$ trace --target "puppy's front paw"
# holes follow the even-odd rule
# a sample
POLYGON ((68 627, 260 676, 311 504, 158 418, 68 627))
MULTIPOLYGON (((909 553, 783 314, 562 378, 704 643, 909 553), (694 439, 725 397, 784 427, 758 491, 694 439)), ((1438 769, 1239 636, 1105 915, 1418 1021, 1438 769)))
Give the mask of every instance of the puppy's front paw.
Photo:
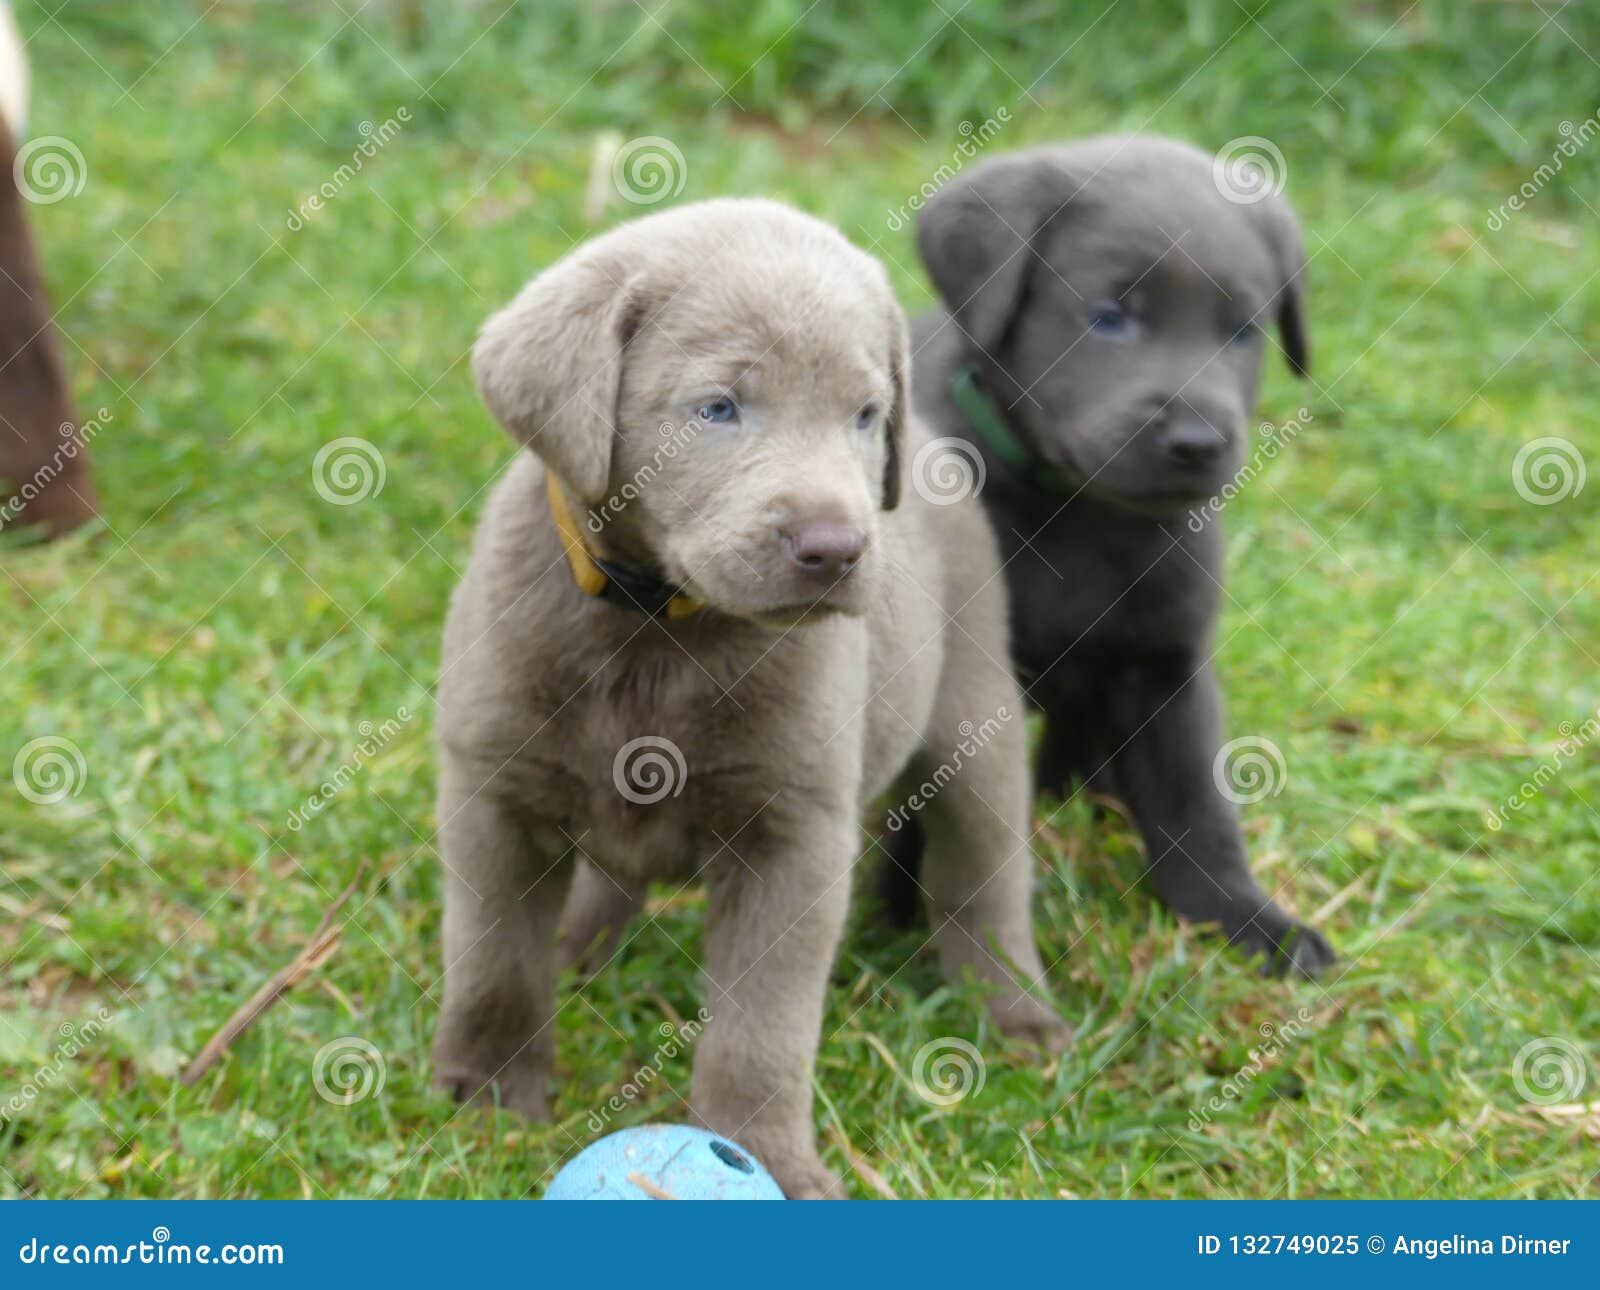
POLYGON ((809 1125, 802 1136, 781 1130, 765 1132, 758 1123, 746 1123, 737 1136, 730 1135, 741 1147, 749 1151, 773 1177, 789 1200, 846 1199, 846 1193, 841 1179, 823 1164, 810 1138, 809 1125))
POLYGON ((537 1121, 549 1119, 546 1071, 526 1053, 501 1064, 457 1056, 436 1049, 434 1060, 434 1084, 459 1103, 482 1106, 498 1106, 537 1121))
POLYGON ((1337 955, 1327 940, 1315 930, 1297 920, 1275 904, 1270 902, 1249 912, 1239 911, 1239 921, 1224 919, 1224 929, 1230 943, 1253 959, 1260 959, 1259 971, 1261 975, 1271 977, 1296 976, 1312 980, 1337 961, 1337 955))
POLYGON ((844 1185, 839 1176, 827 1168, 814 1153, 808 1153, 809 1159, 788 1159, 763 1162, 789 1200, 847 1199, 844 1185))
POLYGON ((1305 924, 1290 919, 1288 925, 1271 948, 1262 947, 1266 957, 1260 970, 1263 975, 1278 977, 1293 975, 1306 979, 1315 979, 1339 960, 1337 953, 1322 934, 1305 924))
POLYGON ((1010 1007, 995 1010, 992 1015, 998 1028, 1009 1042, 1033 1048, 1045 1061, 1060 1054, 1071 1045, 1074 1036, 1071 1028, 1044 1003, 1030 996, 1025 996, 1010 1007))

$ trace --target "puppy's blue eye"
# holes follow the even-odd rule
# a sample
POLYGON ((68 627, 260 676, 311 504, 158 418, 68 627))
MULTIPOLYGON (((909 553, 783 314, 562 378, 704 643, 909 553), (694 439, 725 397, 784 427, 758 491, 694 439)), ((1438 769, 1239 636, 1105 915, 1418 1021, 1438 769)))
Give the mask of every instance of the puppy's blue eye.
POLYGON ((878 418, 878 410, 875 405, 869 404, 861 409, 857 416, 855 424, 857 429, 864 430, 871 428, 878 418))
POLYGON ((1132 335, 1135 329, 1135 320, 1118 304, 1106 304, 1091 308, 1088 318, 1090 330, 1096 334, 1109 338, 1124 338, 1132 335))
POLYGON ((1232 337, 1232 344, 1239 347, 1247 347, 1254 344, 1259 337, 1259 328, 1252 322, 1246 322, 1239 327, 1232 337))
POLYGON ((720 397, 698 407, 695 414, 700 420, 710 423, 729 423, 738 419, 739 411, 737 404, 729 397, 720 397))

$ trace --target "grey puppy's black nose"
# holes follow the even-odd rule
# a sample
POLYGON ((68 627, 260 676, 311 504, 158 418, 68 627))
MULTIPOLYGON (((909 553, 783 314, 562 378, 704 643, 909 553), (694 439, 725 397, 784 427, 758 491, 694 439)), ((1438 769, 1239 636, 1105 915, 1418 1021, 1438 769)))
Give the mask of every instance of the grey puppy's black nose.
POLYGON ((820 522, 803 526, 796 532, 785 531, 782 535, 783 542, 792 561, 803 570, 821 577, 836 579, 850 572, 855 566, 866 547, 866 535, 859 528, 832 522, 820 522))
POLYGON ((1217 430, 1208 422, 1197 417, 1184 417, 1173 423, 1163 434, 1163 446, 1169 458, 1180 465, 1194 467, 1211 465, 1221 456, 1228 443, 1227 436, 1217 430))

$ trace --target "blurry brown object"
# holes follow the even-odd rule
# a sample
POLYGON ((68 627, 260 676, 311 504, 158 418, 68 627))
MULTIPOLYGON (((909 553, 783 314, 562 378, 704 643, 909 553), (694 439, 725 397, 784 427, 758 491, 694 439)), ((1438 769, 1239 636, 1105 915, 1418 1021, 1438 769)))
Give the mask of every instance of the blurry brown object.
POLYGON ((27 217, 27 207, 14 179, 15 146, 5 125, 0 121, 0 290, 0 532, 18 525, 34 526, 50 537, 73 529, 95 515, 95 495, 90 481, 87 449, 80 436, 27 217))

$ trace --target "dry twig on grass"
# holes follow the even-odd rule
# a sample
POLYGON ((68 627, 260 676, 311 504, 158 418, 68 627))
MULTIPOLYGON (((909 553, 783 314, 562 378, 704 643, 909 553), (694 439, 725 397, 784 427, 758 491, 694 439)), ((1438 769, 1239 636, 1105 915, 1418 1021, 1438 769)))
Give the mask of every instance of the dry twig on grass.
POLYGON ((368 862, 363 859, 352 882, 329 906, 305 947, 284 967, 263 984, 247 1002, 238 1009, 207 1043, 180 1078, 184 1086, 192 1086, 222 1057, 233 1043, 279 998, 327 960, 338 946, 342 928, 334 926, 334 919, 359 887, 368 867, 368 862))

